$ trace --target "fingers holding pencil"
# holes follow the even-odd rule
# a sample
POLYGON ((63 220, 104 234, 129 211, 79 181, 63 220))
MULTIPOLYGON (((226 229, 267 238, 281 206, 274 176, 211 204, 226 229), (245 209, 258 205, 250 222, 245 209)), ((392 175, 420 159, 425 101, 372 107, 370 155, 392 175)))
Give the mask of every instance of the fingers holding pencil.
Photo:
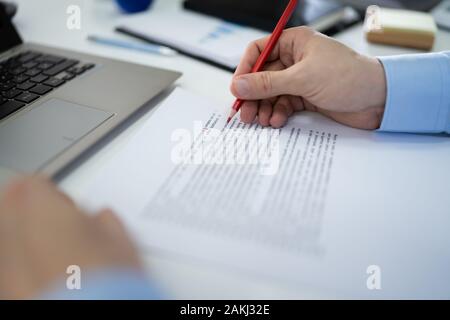
MULTIPOLYGON (((277 52, 275 49, 280 48, 278 42, 287 24, 295 10, 298 4, 298 0, 290 0, 284 12, 276 26, 274 31, 270 37, 261 43, 255 42, 256 48, 260 53, 250 71, 251 73, 255 73, 261 71, 264 67, 267 61, 270 61, 270 57, 276 56, 277 52), (261 49, 264 47, 263 51, 261 49)), ((237 99, 234 104, 231 111, 230 115, 227 121, 228 124, 231 120, 241 108, 244 102, 240 99, 237 99)), ((249 91, 248 83, 244 81, 237 84, 237 90, 244 93, 249 91)), ((248 63, 244 63, 243 69, 246 69, 253 64, 250 62, 248 63)), ((271 84, 271 81, 266 83, 271 84)), ((253 58, 257 56, 254 54, 253 58)), ((267 77, 271 75, 266 74, 267 77)), ((237 82, 240 80, 238 78, 237 82)))
MULTIPOLYGON (((234 74, 234 77, 245 74, 251 73, 252 70, 258 59, 269 41, 270 36, 260 39, 256 40, 249 44, 234 74)), ((278 60, 280 55, 280 46, 279 42, 278 42, 269 57, 266 63, 278 60)))
MULTIPOLYGON (((267 61, 263 70, 278 70, 275 68, 268 68, 271 64, 276 63, 285 68, 279 69, 280 70, 287 68, 297 63, 303 56, 306 43, 316 34, 319 34, 313 29, 302 26, 284 30, 267 61)), ((237 78, 238 76, 251 73, 252 69, 270 38, 270 36, 253 41, 247 48, 233 76, 233 80, 237 78)))

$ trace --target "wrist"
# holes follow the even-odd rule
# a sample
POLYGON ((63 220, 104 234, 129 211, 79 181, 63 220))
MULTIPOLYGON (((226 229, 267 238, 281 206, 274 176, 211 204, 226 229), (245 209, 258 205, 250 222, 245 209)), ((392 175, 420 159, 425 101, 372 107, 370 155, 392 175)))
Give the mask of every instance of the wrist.
POLYGON ((382 63, 377 58, 369 57, 364 57, 364 60, 366 60, 366 65, 365 80, 369 85, 367 86, 368 90, 366 93, 366 107, 368 112, 373 115, 373 127, 379 128, 381 124, 384 114, 387 96, 387 83, 385 71, 382 63))
POLYGON ((387 83, 384 68, 381 62, 376 58, 369 57, 368 62, 369 72, 368 72, 372 89, 369 95, 369 100, 370 105, 369 107, 378 109, 382 108, 384 109, 386 103, 387 91, 387 83))

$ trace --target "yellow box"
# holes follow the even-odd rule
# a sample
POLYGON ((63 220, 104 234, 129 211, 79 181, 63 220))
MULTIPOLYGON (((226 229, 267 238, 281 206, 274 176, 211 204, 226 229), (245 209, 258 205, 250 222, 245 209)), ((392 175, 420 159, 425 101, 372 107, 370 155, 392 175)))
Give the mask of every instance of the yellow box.
POLYGON ((434 44, 437 31, 437 27, 432 15, 426 13, 407 10, 381 8, 377 6, 371 6, 367 9, 365 21, 365 28, 366 38, 371 42, 392 45, 408 47, 427 50, 431 50, 434 44))

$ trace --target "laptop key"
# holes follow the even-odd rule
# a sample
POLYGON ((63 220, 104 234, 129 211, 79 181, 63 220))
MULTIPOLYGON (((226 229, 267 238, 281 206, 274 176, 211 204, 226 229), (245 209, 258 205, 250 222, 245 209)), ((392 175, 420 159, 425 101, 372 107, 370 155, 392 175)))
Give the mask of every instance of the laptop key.
POLYGON ((9 69, 13 69, 18 67, 22 65, 23 64, 17 61, 11 60, 12 61, 8 61, 5 65, 5 67, 9 69))
POLYGON ((44 74, 49 76, 53 76, 77 64, 80 61, 74 60, 68 60, 56 65, 53 67, 49 69, 44 71, 44 74))
POLYGON ((30 81, 38 83, 40 83, 48 79, 50 77, 41 74, 39 75, 34 77, 30 79, 30 81))
POLYGON ((30 77, 23 74, 21 75, 19 75, 14 78, 13 81, 18 84, 22 83, 28 80, 29 78, 30 77))
POLYGON ((16 86, 16 88, 22 90, 26 91, 32 88, 37 84, 29 81, 26 82, 25 82, 16 86))
POLYGON ((39 64, 33 61, 29 61, 31 62, 28 62, 22 65, 24 68, 29 69, 36 67, 39 64))
POLYGON ((35 93, 39 95, 43 95, 47 93, 52 90, 53 90, 53 88, 45 85, 38 85, 29 90, 30 92, 35 93))
POLYGON ((53 87, 57 87, 63 84, 66 81, 54 78, 49 78, 51 79, 46 80, 43 84, 53 87))
POLYGON ((1 97, 0 98, 0 105, 1 105, 7 101, 8 100, 6 100, 1 97))
POLYGON ((64 58, 52 55, 43 55, 35 60, 35 61, 40 63, 45 62, 53 63, 54 64, 58 64, 63 62, 67 59, 64 58))
POLYGON ((5 91, 9 90, 15 86, 15 84, 13 82, 9 81, 8 82, 4 82, 0 84, 0 91, 5 91))
POLYGON ((42 70, 37 68, 33 68, 26 71, 25 75, 32 77, 33 77, 41 73, 42 71, 42 70))
POLYGON ((14 75, 19 75, 26 71, 27 71, 27 69, 23 67, 18 67, 14 69, 9 72, 14 75))
POLYGON ((80 75, 86 71, 86 69, 84 69, 81 67, 74 67, 69 69, 68 68, 67 72, 75 75, 80 75))
POLYGON ((44 70, 48 69, 54 66, 54 64, 49 62, 42 62, 44 63, 40 63, 37 67, 38 68, 44 70))
POLYGON ((84 65, 81 67, 85 70, 88 70, 94 68, 95 66, 96 65, 92 63, 88 63, 84 65))
POLYGON ((0 119, 4 118, 9 115, 16 111, 25 106, 25 104, 17 101, 10 100, 5 103, 1 105, 0 110, 0 119))
POLYGON ((29 52, 19 57, 17 60, 18 61, 21 63, 25 63, 30 61, 40 56, 40 54, 31 52, 29 52))
POLYGON ((70 73, 67 73, 63 74, 61 79, 65 81, 68 81, 73 79, 74 77, 75 79, 75 75, 70 73))
POLYGON ((6 73, 1 73, 0 76, 0 82, 4 82, 12 79, 14 76, 8 72, 4 72, 6 73))
POLYGON ((21 91, 16 89, 12 89, 7 91, 6 91, 2 93, 3 97, 8 98, 6 99, 11 99, 17 96, 23 92, 21 91))
POLYGON ((28 103, 29 103, 39 98, 39 95, 33 94, 34 93, 25 92, 15 98, 15 100, 17 100, 21 102, 28 103))

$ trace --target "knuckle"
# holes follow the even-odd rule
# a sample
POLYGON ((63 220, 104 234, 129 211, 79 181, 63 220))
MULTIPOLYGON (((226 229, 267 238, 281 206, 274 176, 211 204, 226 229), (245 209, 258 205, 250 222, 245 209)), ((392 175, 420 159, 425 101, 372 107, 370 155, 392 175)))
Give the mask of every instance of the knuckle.
POLYGON ((27 177, 25 177, 17 180, 10 185, 8 189, 10 191, 17 194, 24 194, 32 182, 31 183, 31 178, 27 177))
POLYGON ((262 72, 261 75, 260 80, 261 78, 261 86, 264 93, 271 93, 273 89, 273 82, 272 73, 270 72, 262 72))
POLYGON ((256 40, 252 40, 254 41, 251 41, 249 45, 247 47, 247 51, 249 51, 256 47, 257 47, 258 41, 256 40))
POLYGON ((290 112, 290 107, 288 103, 289 102, 284 99, 280 99, 278 103, 277 102, 278 111, 283 113, 284 114, 289 114, 290 112))
POLYGON ((247 52, 253 52, 255 49, 259 51, 262 45, 270 39, 270 35, 269 37, 265 37, 255 40, 251 41, 247 47, 247 52))
POLYGON ((41 176, 27 176, 19 178, 8 185, 4 191, 3 198, 6 202, 23 204, 29 201, 29 195, 36 191, 41 190, 50 186, 50 182, 49 179, 41 176))
POLYGON ((42 176, 29 176, 22 179, 22 186, 24 191, 32 191, 36 189, 41 188, 47 187, 49 183, 47 179, 42 176))
POLYGON ((4 190, 2 197, 2 201, 6 204, 12 206, 10 205, 20 204, 25 195, 28 188, 28 180, 23 178, 16 180, 9 184, 4 190))
POLYGON ((244 57, 248 57, 251 53, 252 52, 254 47, 254 43, 252 43, 254 42, 250 43, 247 47, 245 51, 244 57))
POLYGON ((301 26, 297 27, 290 29, 290 32, 292 32, 291 36, 295 39, 302 41, 307 41, 307 40, 312 38, 314 35, 319 34, 316 30, 310 27, 306 26, 301 26))
POLYGON ((247 47, 246 50, 246 56, 247 56, 257 49, 258 49, 258 40, 255 40, 251 42, 250 43, 247 47))
POLYGON ((315 33, 316 32, 313 28, 306 26, 300 26, 296 28, 298 30, 296 31, 305 35, 310 35, 315 33))

